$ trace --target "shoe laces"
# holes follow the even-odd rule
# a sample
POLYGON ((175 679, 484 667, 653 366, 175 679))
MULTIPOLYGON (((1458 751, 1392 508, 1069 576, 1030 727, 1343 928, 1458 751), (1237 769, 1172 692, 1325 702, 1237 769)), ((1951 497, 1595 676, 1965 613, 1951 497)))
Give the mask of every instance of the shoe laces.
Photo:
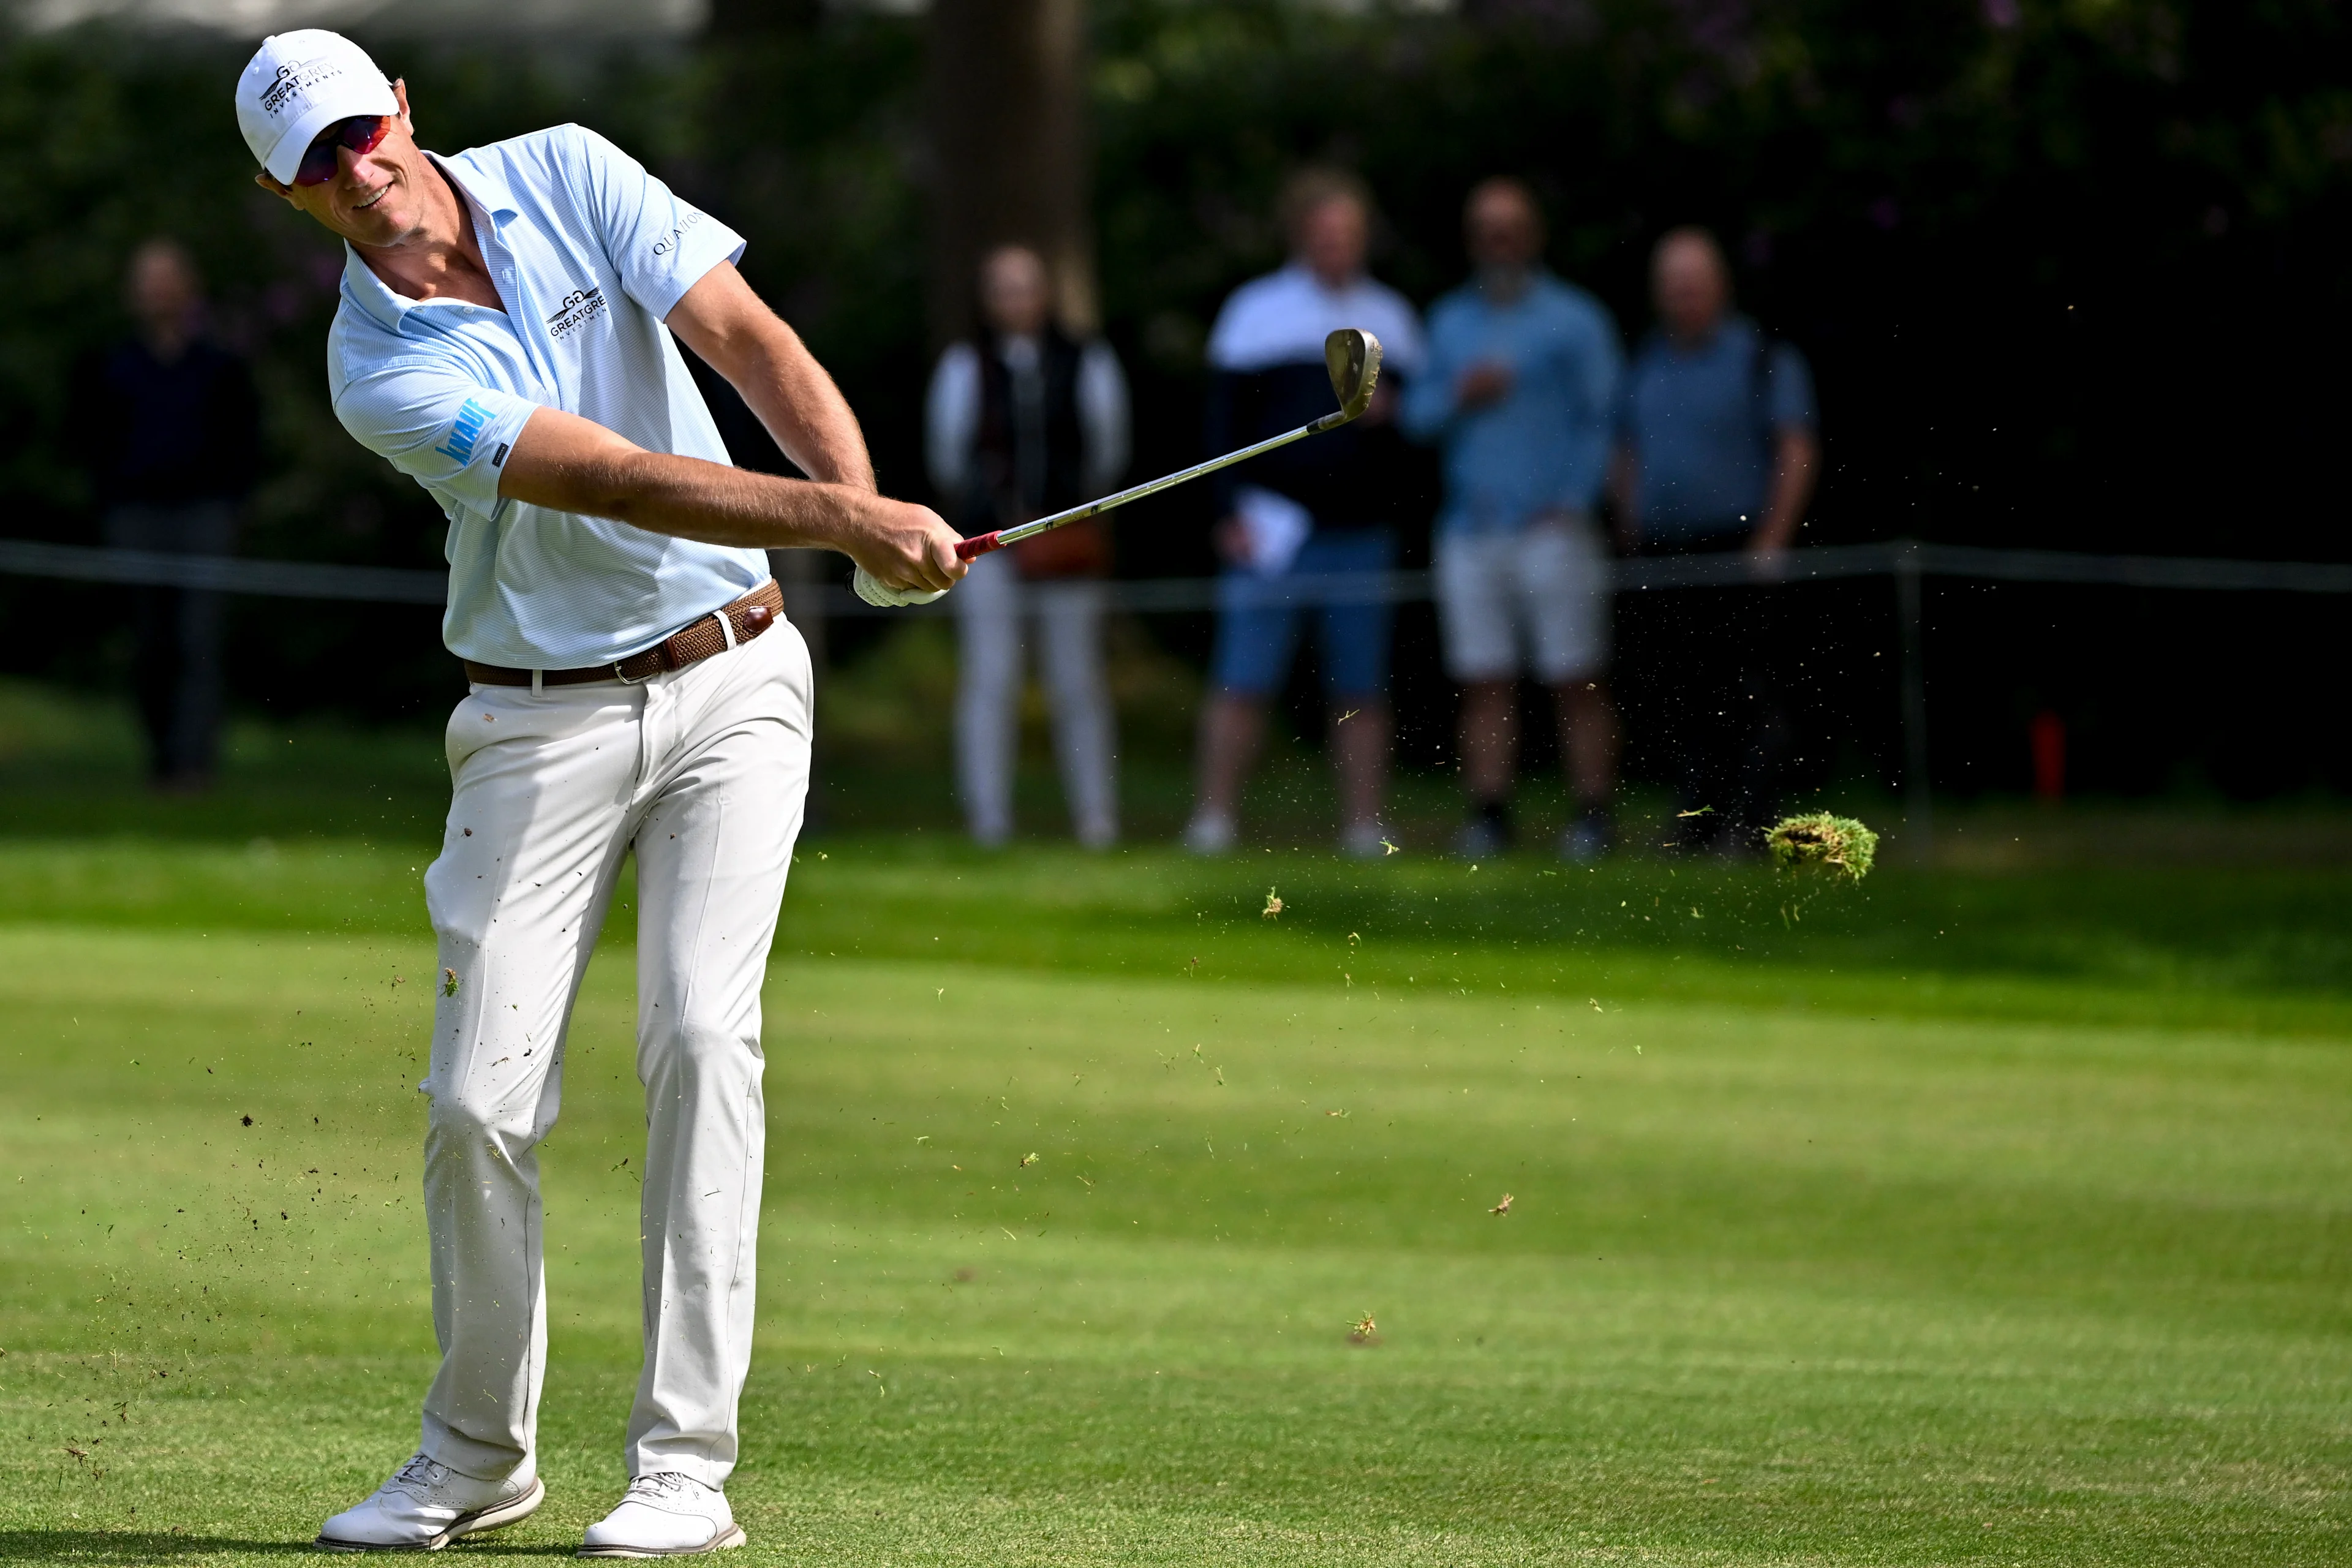
POLYGON ((439 1487, 451 1473, 446 1468, 432 1460, 421 1450, 410 1458, 387 1481, 383 1489, 405 1491, 422 1499, 439 1487))
POLYGON ((648 1501, 684 1496, 692 1497, 694 1489, 700 1489, 692 1479, 679 1472, 654 1472, 632 1479, 624 1500, 641 1498, 648 1501))

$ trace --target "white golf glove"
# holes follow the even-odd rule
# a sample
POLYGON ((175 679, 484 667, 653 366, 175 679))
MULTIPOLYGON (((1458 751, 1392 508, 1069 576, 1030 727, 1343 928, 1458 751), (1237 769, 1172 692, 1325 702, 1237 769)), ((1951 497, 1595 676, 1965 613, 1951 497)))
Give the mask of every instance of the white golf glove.
POLYGON ((901 607, 931 603, 942 596, 946 590, 903 590, 887 586, 875 577, 861 564, 856 567, 853 585, 856 593, 864 602, 877 607, 901 607))

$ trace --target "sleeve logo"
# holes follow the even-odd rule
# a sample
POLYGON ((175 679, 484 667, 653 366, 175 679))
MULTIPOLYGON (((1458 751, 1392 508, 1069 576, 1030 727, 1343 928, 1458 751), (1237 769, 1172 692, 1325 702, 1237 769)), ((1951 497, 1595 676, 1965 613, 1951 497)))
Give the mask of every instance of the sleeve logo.
POLYGON ((462 405, 445 444, 432 448, 435 452, 448 458, 462 467, 470 462, 481 433, 491 420, 491 411, 469 396, 462 405))
POLYGON ((558 310, 548 318, 548 326, 551 338, 560 341, 587 324, 606 310, 606 300, 600 286, 572 291, 560 301, 558 310))
POLYGON ((666 236, 656 242, 652 247, 652 254, 657 258, 671 256, 678 249, 685 236, 702 222, 705 215, 698 209, 688 212, 679 223, 666 236))

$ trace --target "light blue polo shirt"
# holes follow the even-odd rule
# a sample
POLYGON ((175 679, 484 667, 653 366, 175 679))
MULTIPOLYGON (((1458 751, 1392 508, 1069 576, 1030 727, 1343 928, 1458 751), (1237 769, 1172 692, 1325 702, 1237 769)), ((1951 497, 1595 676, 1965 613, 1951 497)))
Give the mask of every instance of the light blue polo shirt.
POLYGON ((1619 438, 1634 455, 1637 525, 1645 540, 1681 541, 1753 530, 1762 520, 1776 464, 1774 440, 1781 429, 1816 427, 1812 381, 1806 362, 1791 344, 1766 341, 1752 320, 1728 315, 1702 344, 1679 344, 1662 331, 1651 334, 1632 363, 1621 397, 1619 438))
POLYGON ((1512 532, 1546 513, 1592 511, 1605 476, 1622 358, 1615 327, 1602 306, 1584 290, 1539 269, 1514 300, 1496 301, 1475 281, 1442 298, 1429 313, 1429 374, 1407 384, 1400 411, 1404 427, 1415 439, 1444 444, 1446 500, 1436 523, 1441 532, 1512 532), (1480 409, 1464 409, 1455 395, 1460 378, 1473 365, 1492 361, 1508 367, 1512 379, 1507 395, 1480 409))
POLYGON ((728 464, 731 458, 663 320, 697 280, 745 248, 740 236, 684 201, 601 135, 570 124, 434 161, 465 197, 504 312, 451 300, 414 300, 393 291, 349 248, 327 361, 335 415, 353 437, 425 486, 450 520, 445 550, 451 569, 444 641, 461 658, 520 668, 582 668, 628 658, 762 583, 771 575, 764 551, 714 546, 499 497, 499 474, 516 436, 535 408, 552 405, 599 424, 647 449, 728 464))

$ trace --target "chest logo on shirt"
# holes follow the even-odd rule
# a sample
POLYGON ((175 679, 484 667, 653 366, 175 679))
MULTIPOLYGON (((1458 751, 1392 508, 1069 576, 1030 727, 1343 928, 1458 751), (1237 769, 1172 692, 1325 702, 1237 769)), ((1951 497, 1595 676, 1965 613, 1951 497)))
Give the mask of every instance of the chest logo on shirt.
POLYGON ((607 301, 601 287, 592 287, 583 290, 575 290, 566 295, 560 302, 558 310, 547 319, 551 338, 560 341, 584 326, 606 310, 607 301))

